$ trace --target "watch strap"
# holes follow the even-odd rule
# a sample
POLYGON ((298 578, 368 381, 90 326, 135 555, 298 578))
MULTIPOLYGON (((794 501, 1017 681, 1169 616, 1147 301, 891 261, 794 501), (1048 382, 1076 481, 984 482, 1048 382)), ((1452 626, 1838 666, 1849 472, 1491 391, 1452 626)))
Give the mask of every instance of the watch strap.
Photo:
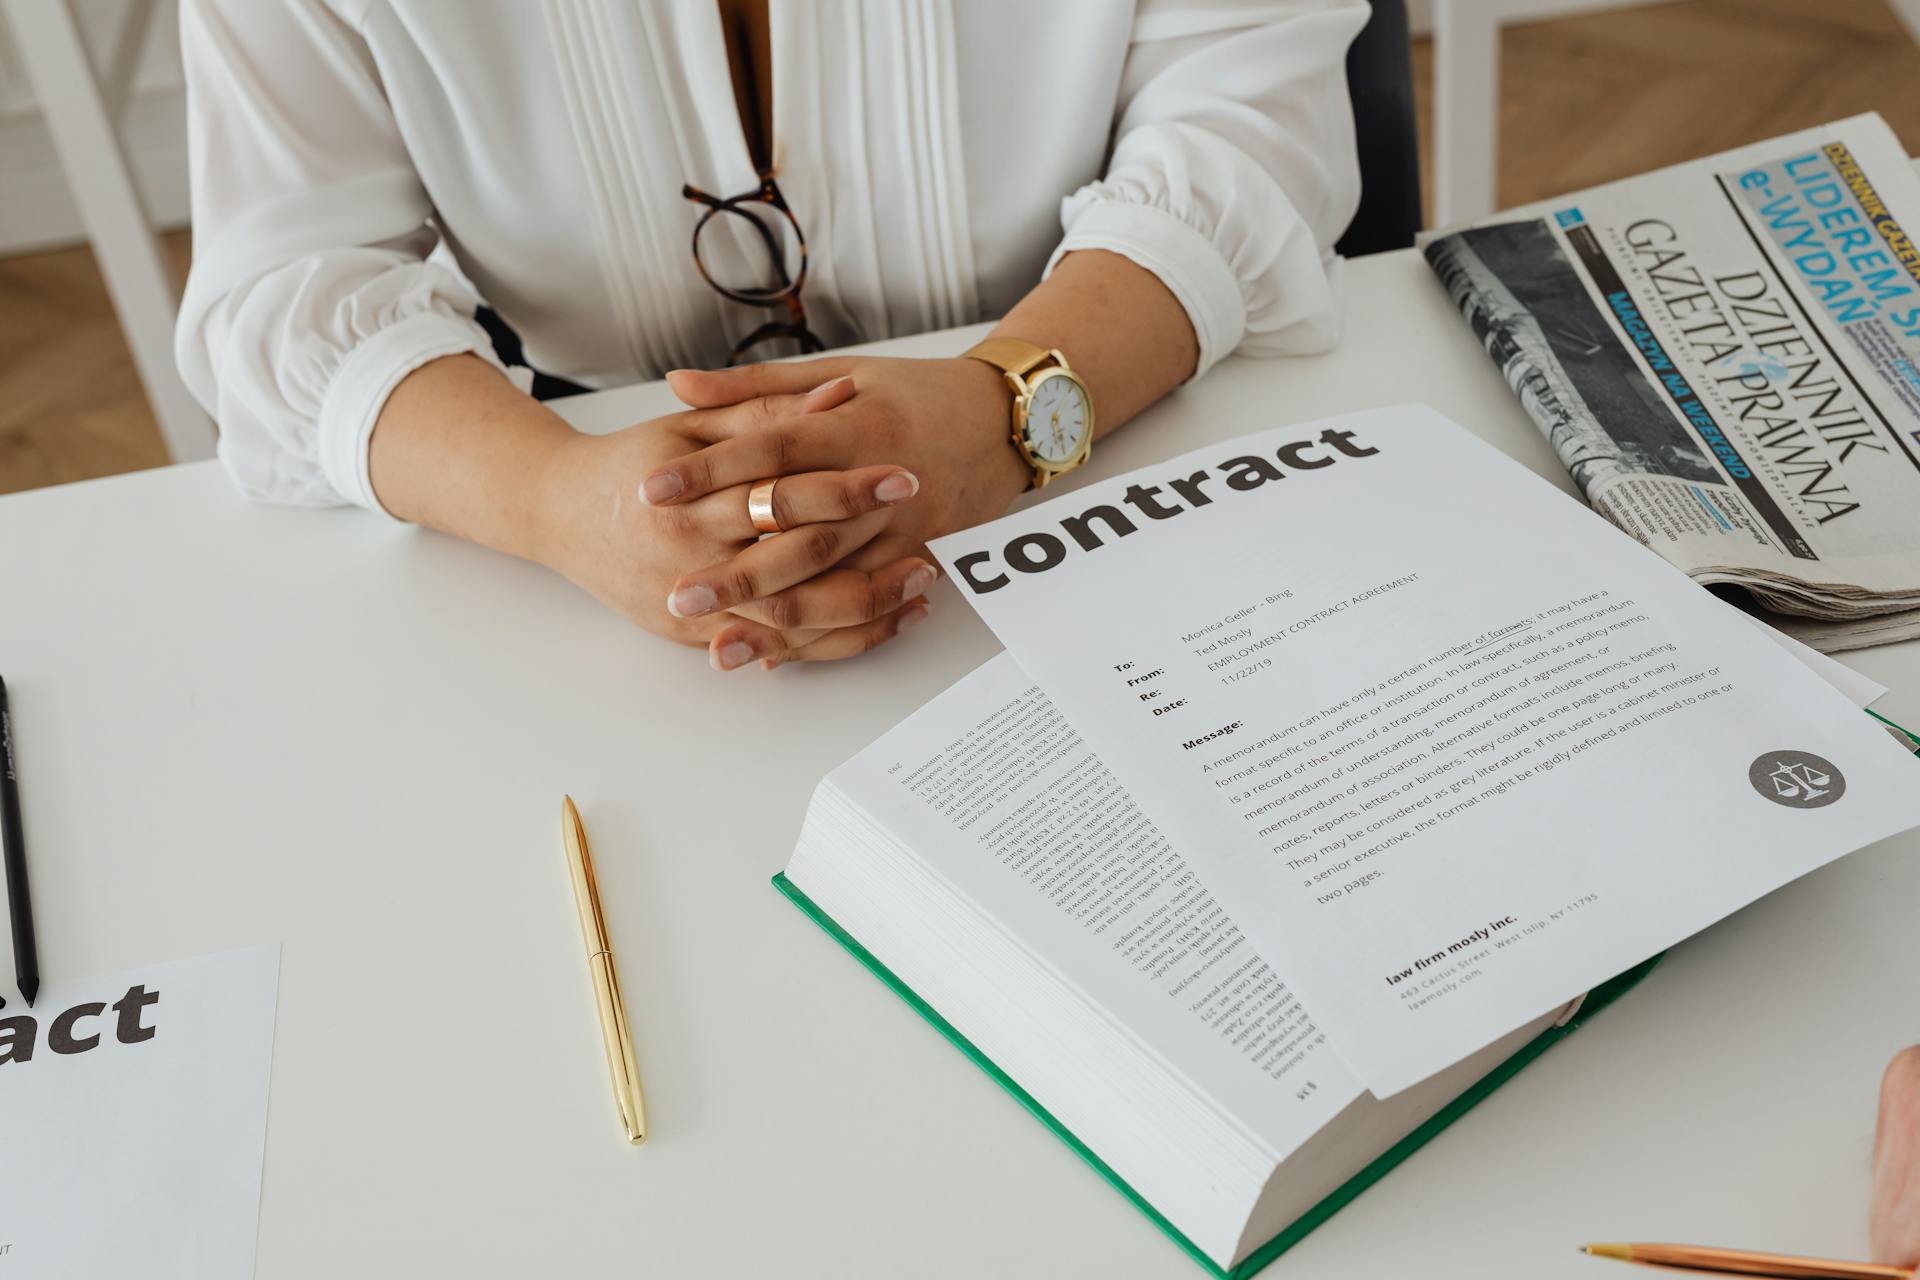
POLYGON ((979 359, 1015 376, 1022 376, 1055 358, 1053 351, 1016 338, 1002 337, 986 339, 963 353, 965 357, 979 359))

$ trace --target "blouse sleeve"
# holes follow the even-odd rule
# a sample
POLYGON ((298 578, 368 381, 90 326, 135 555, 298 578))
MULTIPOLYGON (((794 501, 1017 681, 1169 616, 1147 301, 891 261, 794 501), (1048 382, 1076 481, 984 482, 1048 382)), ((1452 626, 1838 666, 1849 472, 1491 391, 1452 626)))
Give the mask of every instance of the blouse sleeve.
POLYGON ((316 506, 356 503, 379 512, 368 474, 368 442, 385 399, 407 373, 440 356, 471 351, 498 365, 489 338, 472 317, 479 300, 461 275, 426 259, 436 241, 429 200, 412 166, 365 42, 319 0, 185 0, 180 21, 188 100, 195 252, 175 336, 176 358, 186 384, 220 425, 219 456, 244 493, 270 501, 316 506))
POLYGON ((1061 206, 1065 237, 1048 266, 1077 248, 1115 251, 1158 275, 1185 308, 1199 341, 1198 375, 1232 351, 1269 355, 1323 351, 1339 337, 1334 243, 1351 219, 1359 199, 1358 160, 1345 72, 1346 51, 1369 15, 1365 0, 1244 0, 1199 6, 1175 0, 1143 0, 1138 9, 1123 79, 1113 152, 1106 176, 1067 197, 1061 206))

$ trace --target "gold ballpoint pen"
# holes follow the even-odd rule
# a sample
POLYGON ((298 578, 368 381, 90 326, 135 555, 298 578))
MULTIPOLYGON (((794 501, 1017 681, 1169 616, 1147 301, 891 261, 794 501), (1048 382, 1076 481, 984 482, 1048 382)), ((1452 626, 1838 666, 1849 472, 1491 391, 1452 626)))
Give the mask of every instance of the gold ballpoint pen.
POLYGON ((622 995, 594 873, 587 835, 574 802, 568 795, 563 798, 562 828, 565 847, 601 1023, 605 1050, 615 1096, 628 1140, 636 1146, 647 1138, 644 1097, 622 995))

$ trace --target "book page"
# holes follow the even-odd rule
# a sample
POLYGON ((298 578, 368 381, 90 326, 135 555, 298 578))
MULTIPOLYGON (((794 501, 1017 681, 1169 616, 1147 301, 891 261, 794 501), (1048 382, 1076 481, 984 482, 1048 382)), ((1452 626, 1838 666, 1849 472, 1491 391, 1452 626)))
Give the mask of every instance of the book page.
POLYGON ((1192 865, 1267 960, 1285 975, 1360 1080, 1382 1097, 1403 1089, 1803 873, 1920 820, 1912 763, 1871 720, 1741 616, 1571 499, 1428 408, 1408 406, 1254 434, 1079 491, 932 544, 966 596, 1192 865))
POLYGON ((1004 653, 965 678, 830 776, 833 785, 1144 1045, 1267 1142, 1277 1163, 1362 1092, 1289 989, 1253 948, 1197 876, 1028 676, 1004 653))
POLYGON ((1749 614, 1749 619, 1755 627, 1834 688, 1853 705, 1864 711, 1888 692, 1887 688, 1865 675, 1749 614))

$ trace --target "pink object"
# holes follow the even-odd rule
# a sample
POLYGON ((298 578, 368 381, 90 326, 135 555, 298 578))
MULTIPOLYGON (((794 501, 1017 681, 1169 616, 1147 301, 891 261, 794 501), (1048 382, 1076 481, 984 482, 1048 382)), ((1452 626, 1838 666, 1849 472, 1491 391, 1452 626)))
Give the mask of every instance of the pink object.
POLYGON ((1878 1261, 1909 1266, 1920 1265, 1920 1045, 1905 1049, 1892 1060, 1883 1078, 1873 1160, 1873 1186, 1869 1222, 1872 1256, 1878 1261))

